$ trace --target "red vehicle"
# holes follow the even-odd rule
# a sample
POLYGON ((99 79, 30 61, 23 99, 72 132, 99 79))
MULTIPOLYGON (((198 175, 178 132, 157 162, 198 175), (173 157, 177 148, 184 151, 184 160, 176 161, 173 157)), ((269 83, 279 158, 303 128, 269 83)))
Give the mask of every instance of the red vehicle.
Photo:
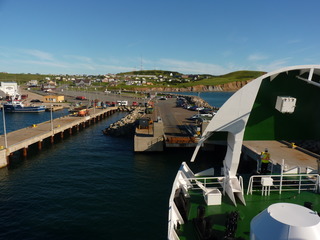
POLYGON ((138 102, 134 101, 132 102, 132 106, 138 106, 138 102))
POLYGON ((79 100, 84 100, 87 99, 83 96, 77 96, 76 99, 79 100))

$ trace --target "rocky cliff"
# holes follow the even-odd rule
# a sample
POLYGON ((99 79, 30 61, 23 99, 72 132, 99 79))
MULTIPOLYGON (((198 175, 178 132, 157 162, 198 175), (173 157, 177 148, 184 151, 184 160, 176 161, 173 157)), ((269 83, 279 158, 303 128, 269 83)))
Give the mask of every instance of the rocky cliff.
POLYGON ((155 92, 206 92, 225 91, 236 91, 251 81, 252 80, 247 80, 249 81, 240 81, 223 84, 214 86, 200 85, 184 88, 164 87, 160 87, 140 88, 135 88, 134 90, 140 91, 155 92))

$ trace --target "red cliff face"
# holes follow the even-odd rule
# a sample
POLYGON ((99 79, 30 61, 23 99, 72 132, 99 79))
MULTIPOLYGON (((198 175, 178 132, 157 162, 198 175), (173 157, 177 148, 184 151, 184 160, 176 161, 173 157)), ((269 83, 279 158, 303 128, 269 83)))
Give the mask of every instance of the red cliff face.
POLYGON ((234 91, 238 90, 251 81, 238 81, 236 82, 228 83, 221 85, 220 85, 223 90, 226 91, 234 91))
POLYGON ((214 86, 198 85, 191 87, 184 88, 164 87, 139 88, 135 88, 134 90, 150 92, 206 92, 225 91, 236 91, 243 87, 245 85, 251 81, 236 81, 238 82, 233 82, 214 86))

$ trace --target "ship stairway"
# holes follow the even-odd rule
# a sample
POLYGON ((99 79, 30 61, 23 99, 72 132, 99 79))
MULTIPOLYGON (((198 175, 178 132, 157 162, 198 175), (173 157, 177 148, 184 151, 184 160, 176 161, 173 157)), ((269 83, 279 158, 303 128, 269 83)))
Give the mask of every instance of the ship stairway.
POLYGON ((245 198, 244 200, 243 185, 243 181, 241 176, 240 175, 239 179, 236 177, 231 177, 225 178, 224 192, 226 192, 229 197, 234 204, 236 207, 237 205, 235 196, 236 197, 242 202, 242 204, 246 205, 245 198))

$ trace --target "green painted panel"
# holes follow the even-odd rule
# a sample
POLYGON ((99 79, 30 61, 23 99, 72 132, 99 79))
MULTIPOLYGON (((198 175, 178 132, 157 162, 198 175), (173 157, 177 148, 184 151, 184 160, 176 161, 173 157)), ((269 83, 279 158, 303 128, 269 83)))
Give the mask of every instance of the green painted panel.
POLYGON ((295 140, 320 139, 320 126, 318 123, 320 119, 320 88, 297 78, 299 71, 289 71, 291 72, 281 74, 271 81, 269 78, 263 80, 255 101, 254 105, 245 130, 244 140, 295 140), (295 111, 291 114, 287 113, 281 113, 277 110, 275 108, 277 96, 288 96, 295 97, 297 100, 295 111))

